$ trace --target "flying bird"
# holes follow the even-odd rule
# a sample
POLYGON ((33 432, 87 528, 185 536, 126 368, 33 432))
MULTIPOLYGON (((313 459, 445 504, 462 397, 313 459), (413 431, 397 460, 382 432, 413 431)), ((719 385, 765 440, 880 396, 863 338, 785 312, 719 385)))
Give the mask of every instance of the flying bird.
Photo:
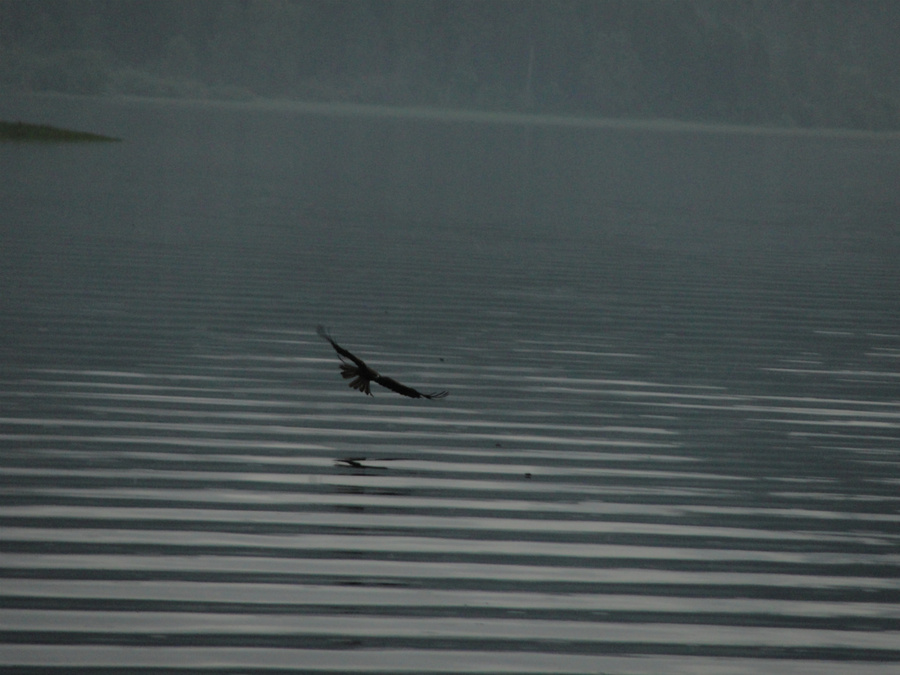
POLYGON ((449 391, 441 391, 429 393, 422 393, 411 387, 404 385, 389 377, 383 376, 369 366, 361 359, 357 357, 334 341, 323 326, 319 325, 317 329, 318 335, 330 343, 339 356, 341 362, 340 366, 342 378, 351 380, 348 386, 372 397, 369 383, 374 382, 401 395, 413 398, 425 398, 430 400, 441 399, 448 395, 449 391))

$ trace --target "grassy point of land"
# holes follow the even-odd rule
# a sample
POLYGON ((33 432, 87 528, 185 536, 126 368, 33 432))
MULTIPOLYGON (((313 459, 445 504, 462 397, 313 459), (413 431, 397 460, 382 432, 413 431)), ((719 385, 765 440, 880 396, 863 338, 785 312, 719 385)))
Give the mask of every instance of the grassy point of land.
POLYGON ((12 122, 0 121, 0 141, 36 141, 69 142, 97 141, 106 142, 117 142, 122 140, 118 138, 83 132, 57 128, 47 125, 38 125, 19 122, 12 122))

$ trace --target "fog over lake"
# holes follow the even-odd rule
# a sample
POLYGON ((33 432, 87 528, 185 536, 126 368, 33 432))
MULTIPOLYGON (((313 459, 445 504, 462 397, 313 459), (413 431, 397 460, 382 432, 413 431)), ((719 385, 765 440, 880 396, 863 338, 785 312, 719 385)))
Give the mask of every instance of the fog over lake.
POLYGON ((26 673, 149 672, 795 674, 891 673, 900 661, 900 141, 896 136, 594 122, 548 117, 454 114, 346 106, 24 96, 0 100, 0 116, 122 137, 122 143, 0 143, 0 481, 0 667, 26 673), (317 324, 379 371, 421 391, 450 390, 443 401, 412 400, 374 385, 372 398, 346 387, 335 351, 315 333, 317 324))

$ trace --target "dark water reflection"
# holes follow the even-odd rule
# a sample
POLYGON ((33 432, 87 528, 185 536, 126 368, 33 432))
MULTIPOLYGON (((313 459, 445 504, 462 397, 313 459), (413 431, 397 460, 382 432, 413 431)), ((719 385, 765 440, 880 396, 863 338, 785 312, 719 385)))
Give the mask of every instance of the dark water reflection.
MULTIPOLYGON (((786 143, 779 171, 812 177, 765 207, 698 211, 633 197, 598 215, 596 223, 443 221, 335 212, 300 199, 283 171, 300 163, 298 147, 271 142, 291 117, 281 112, 273 129, 251 110, 239 141, 218 145, 198 131, 197 110, 164 109, 176 139, 159 138, 159 109, 96 112, 132 131, 132 141, 110 149, 2 147, 4 167, 2 365, 1 666, 26 672, 161 671, 759 673, 888 673, 900 662, 900 380, 897 205, 876 188, 897 170, 897 144, 837 139, 767 141, 760 154, 786 143), (444 402, 411 401, 380 390, 369 400, 343 386, 333 352, 313 332, 319 322, 330 324, 337 339, 404 383, 452 392, 444 402), (872 181, 865 183, 847 157, 872 157, 872 181), (247 147, 266 147, 270 160, 247 154, 247 147)), ((646 148, 659 134, 619 131, 614 142, 646 148)), ((219 130, 238 113, 203 111, 219 130)), ((732 141, 705 139, 707 155, 732 141)))

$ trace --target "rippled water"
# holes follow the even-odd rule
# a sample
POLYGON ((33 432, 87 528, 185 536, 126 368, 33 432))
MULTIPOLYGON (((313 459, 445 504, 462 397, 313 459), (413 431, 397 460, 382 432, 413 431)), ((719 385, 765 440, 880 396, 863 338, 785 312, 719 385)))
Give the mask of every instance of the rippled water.
MULTIPOLYGON (((896 144, 876 149, 850 141, 818 141, 783 172, 824 166, 856 191, 827 202, 773 207, 770 220, 629 202, 598 215, 598 224, 450 222, 319 210, 295 201, 275 159, 267 175, 191 135, 183 154, 148 131, 146 137, 112 148, 4 146, 3 280, 0 559, 0 667, 26 672, 225 672, 888 673, 900 662, 900 280, 896 205, 841 172, 850 153, 880 157, 879 174, 898 157, 896 144), (314 334, 317 323, 381 371, 422 390, 450 389, 443 401, 411 401, 378 388, 370 399, 345 387, 334 351, 314 334)), ((175 121, 195 130, 191 111, 168 111, 175 121)), ((278 158, 296 151, 266 146, 278 158)))

